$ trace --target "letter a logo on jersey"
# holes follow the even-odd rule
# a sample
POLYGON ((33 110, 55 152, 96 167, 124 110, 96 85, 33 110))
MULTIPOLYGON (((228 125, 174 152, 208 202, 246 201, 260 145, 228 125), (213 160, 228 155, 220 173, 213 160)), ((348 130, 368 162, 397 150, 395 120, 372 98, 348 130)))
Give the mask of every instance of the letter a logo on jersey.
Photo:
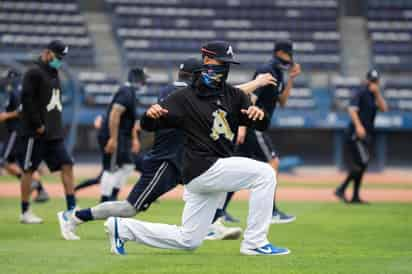
POLYGON ((219 109, 212 113, 214 118, 212 130, 210 137, 215 141, 219 139, 220 135, 224 135, 224 137, 230 141, 233 141, 234 137, 234 135, 226 119, 226 115, 227 115, 225 111, 219 109))
POLYGON ((61 112, 62 110, 62 105, 60 101, 60 89, 53 89, 52 92, 52 96, 48 105, 47 106, 47 111, 49 112, 56 108, 57 108, 57 110, 61 112))

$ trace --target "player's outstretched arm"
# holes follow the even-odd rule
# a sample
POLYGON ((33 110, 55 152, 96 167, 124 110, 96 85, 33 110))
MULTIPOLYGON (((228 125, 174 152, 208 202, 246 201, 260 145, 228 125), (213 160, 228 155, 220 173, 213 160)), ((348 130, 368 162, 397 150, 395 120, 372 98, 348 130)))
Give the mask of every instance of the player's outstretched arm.
POLYGON ((7 121, 7 120, 14 119, 18 117, 18 113, 17 111, 14 111, 10 112, 1 112, 0 115, 0 123, 7 121))
POLYGON ((154 104, 145 112, 141 120, 140 121, 140 125, 142 129, 149 131, 154 131, 166 127, 167 121, 166 123, 167 118, 168 110, 164 108, 160 105, 158 104, 154 104))
POLYGON ((381 112, 386 112, 390 109, 389 108, 386 101, 382 95, 380 91, 379 85, 376 83, 370 83, 370 88, 371 92, 375 95, 375 98, 376 104, 378 108, 381 112))
POLYGON ((116 103, 113 106, 111 111, 109 115, 109 127, 110 137, 105 147, 105 151, 110 154, 117 150, 117 144, 119 128, 121 115, 126 111, 126 109, 123 105, 116 103))
POLYGON ((252 93, 256 91, 258 88, 263 87, 269 85, 277 86, 277 80, 269 73, 263 73, 265 74, 260 74, 253 80, 243 84, 238 85, 235 87, 243 91, 247 95, 252 93))

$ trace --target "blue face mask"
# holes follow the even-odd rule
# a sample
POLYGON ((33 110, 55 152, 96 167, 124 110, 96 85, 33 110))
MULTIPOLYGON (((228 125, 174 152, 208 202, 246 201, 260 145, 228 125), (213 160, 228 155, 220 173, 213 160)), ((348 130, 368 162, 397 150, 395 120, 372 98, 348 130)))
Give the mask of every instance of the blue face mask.
POLYGON ((63 62, 59 59, 55 57, 52 61, 49 62, 49 66, 57 70, 58 69, 61 67, 62 63, 63 62))
POLYGON ((229 70, 230 68, 228 64, 223 64, 225 65, 203 65, 203 68, 201 73, 200 78, 205 85, 213 89, 217 89, 221 87, 222 85, 226 80, 228 76, 229 70))

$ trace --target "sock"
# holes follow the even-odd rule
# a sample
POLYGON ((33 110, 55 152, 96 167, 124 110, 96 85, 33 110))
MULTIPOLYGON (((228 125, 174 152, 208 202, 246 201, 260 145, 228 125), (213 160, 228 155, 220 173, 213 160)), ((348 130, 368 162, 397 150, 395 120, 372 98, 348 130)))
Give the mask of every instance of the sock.
POLYGON ((92 213, 90 208, 86 208, 88 209, 84 209, 77 211, 75 211, 75 216, 79 219, 85 222, 93 220, 93 218, 92 213))
POLYGON ((74 209, 76 206, 76 200, 74 194, 68 194, 67 193, 66 198, 67 209, 70 210, 74 209))
POLYGON ((354 184, 353 200, 358 200, 360 199, 359 194, 362 181, 362 177, 363 177, 364 170, 361 170, 361 171, 357 173, 355 178, 354 179, 354 184))
POLYGON ((84 181, 79 184, 75 187, 75 191, 77 191, 84 188, 97 184, 99 184, 101 177, 101 175, 98 176, 98 177, 84 181))
POLYGON ((21 206, 22 214, 23 214, 27 211, 28 211, 30 203, 28 202, 23 201, 21 202, 21 206))
POLYGON ((110 197, 105 195, 102 195, 100 200, 100 204, 101 203, 105 202, 110 201, 110 197))
POLYGON ((114 187, 112 191, 112 193, 110 199, 112 201, 116 201, 120 190, 119 188, 114 187))
POLYGON ((234 194, 234 192, 228 192, 227 195, 226 199, 223 206, 223 211, 226 211, 227 207, 231 200, 234 194))
POLYGON ((212 224, 219 218, 224 216, 225 214, 223 209, 217 209, 213 220, 212 223, 212 224))
POLYGON ((41 181, 32 181, 32 188, 36 190, 38 192, 40 192, 44 190, 43 186, 42 185, 41 181))
POLYGON ((273 204, 273 208, 272 212, 274 213, 278 211, 277 210, 275 199, 274 198, 273 204))

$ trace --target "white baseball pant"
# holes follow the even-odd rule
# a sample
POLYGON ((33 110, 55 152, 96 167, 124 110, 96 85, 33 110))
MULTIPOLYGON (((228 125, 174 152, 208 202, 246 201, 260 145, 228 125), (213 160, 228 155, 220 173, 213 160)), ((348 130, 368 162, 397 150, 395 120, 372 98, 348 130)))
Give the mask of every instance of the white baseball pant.
POLYGON ((189 184, 185 185, 184 196, 185 205, 184 207, 181 226, 145 222, 134 219, 119 218, 118 226, 120 239, 127 241, 135 241, 139 243, 158 248, 191 250, 200 246, 208 231, 216 210, 222 204, 227 192, 250 189, 249 212, 242 247, 252 249, 268 244, 267 235, 269 228, 272 214, 273 202, 273 197, 276 185, 276 175, 274 170, 266 163, 242 157, 221 158, 205 172, 192 180, 189 184))

